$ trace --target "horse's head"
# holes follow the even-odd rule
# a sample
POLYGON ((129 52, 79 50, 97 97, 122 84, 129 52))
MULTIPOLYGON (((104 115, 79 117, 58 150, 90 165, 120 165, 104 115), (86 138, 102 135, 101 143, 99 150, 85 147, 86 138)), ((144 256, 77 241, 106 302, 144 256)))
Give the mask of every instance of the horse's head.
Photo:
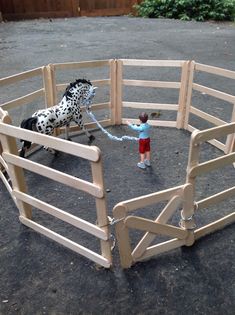
POLYGON ((90 110, 90 106, 95 95, 95 91, 97 88, 98 87, 94 87, 90 81, 83 79, 79 79, 72 83, 70 83, 70 84, 66 89, 64 96, 67 98, 76 100, 77 102, 79 101, 82 105, 86 106, 87 109, 90 110))

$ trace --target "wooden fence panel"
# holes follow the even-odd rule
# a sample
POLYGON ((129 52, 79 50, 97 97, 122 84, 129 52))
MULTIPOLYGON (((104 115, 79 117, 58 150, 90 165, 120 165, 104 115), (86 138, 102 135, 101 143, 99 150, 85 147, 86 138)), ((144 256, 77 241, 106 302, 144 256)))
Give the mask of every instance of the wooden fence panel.
POLYGON ((139 0, 120 0, 116 1, 112 0, 66 0, 68 1, 60 0, 39 0, 35 1, 29 0, 0 0, 0 12, 2 13, 3 19, 8 20, 30 19, 43 17, 44 18, 74 17, 77 16, 103 16, 122 15, 132 13, 134 13, 133 4, 142 2, 139 0))

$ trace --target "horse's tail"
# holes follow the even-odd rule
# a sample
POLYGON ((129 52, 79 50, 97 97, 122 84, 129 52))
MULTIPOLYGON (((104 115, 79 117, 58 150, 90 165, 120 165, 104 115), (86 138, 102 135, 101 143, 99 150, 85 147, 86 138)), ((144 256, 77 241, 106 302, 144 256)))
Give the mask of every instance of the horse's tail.
MULTIPOLYGON (((20 125, 21 128, 29 130, 33 130, 33 124, 34 126, 37 122, 38 118, 36 117, 31 117, 27 119, 25 119, 23 120, 20 125)), ((22 140, 22 139, 19 141, 23 142, 22 148, 20 152, 20 156, 23 157, 24 157, 25 152, 25 148, 29 149, 31 145, 31 142, 26 140, 22 140)))

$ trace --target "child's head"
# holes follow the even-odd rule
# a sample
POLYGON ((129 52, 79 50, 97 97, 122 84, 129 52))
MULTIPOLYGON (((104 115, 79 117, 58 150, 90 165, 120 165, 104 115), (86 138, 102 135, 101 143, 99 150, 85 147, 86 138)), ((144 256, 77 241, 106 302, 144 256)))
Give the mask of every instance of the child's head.
POLYGON ((148 114, 146 112, 142 112, 139 116, 139 118, 142 123, 146 123, 148 119, 148 114))

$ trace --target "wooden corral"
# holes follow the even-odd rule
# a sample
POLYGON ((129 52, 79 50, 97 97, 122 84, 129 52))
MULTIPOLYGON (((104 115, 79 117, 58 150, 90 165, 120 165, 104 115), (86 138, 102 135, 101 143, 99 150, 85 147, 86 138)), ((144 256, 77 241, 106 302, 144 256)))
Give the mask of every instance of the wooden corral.
MULTIPOLYGON (((41 77, 43 85, 40 89, 16 99, 8 101, 1 105, 0 112, 0 130, 1 150, 0 163, 1 167, 0 174, 2 179, 20 212, 20 221, 24 224, 101 265, 108 269, 112 264, 110 233, 109 228, 110 222, 107 214, 105 190, 103 179, 101 155, 99 148, 69 142, 58 137, 52 137, 25 130, 12 125, 7 110, 23 106, 40 96, 44 96, 46 108, 57 104, 57 95, 60 91, 64 90, 68 83, 57 84, 57 72, 76 69, 108 68, 109 78, 96 79, 91 82, 97 86, 109 88, 109 101, 92 105, 92 111, 104 110, 107 118, 98 120, 103 127, 127 123, 127 119, 136 122, 133 117, 124 118, 125 108, 144 110, 159 110, 172 111, 176 113, 176 119, 168 120, 148 120, 152 126, 156 126, 184 129, 192 132, 187 170, 187 177, 185 183, 179 186, 141 196, 118 203, 113 210, 114 217, 112 222, 115 226, 122 268, 128 268, 137 261, 141 261, 156 255, 184 245, 190 246, 199 238, 234 222, 235 218, 235 212, 223 217, 218 220, 197 228, 194 217, 195 212, 226 200, 235 194, 235 187, 231 187, 201 200, 195 200, 195 179, 202 174, 213 171, 235 162, 235 96, 206 86, 195 81, 195 72, 203 72, 235 80, 235 72, 215 67, 199 64, 193 61, 175 60, 107 60, 52 64, 11 76, 0 80, 0 85, 8 85, 35 76, 41 77), (23 169, 36 173, 88 193, 96 199, 97 224, 90 223, 31 196, 28 192, 24 178, 23 169), (91 165, 92 181, 88 182, 34 162, 29 159, 19 158, 16 139, 22 139, 34 142, 35 146, 40 145, 48 146, 63 152, 87 159, 91 165), (32 215, 32 207, 39 209, 95 236, 100 239, 101 253, 94 252, 50 230, 34 221, 32 215), (177 104, 159 103, 146 103, 134 101, 126 101, 123 93, 126 86, 160 89, 173 89, 178 91, 178 100, 177 104), (152 80, 139 80, 125 77, 125 69, 134 67, 179 69, 180 73, 180 80, 175 82, 152 80), (194 90, 231 104, 231 117, 227 122, 198 108, 192 103, 194 90), (147 206, 156 204, 163 201, 167 203, 155 220, 144 217, 135 216, 134 212, 147 206), (223 152, 221 156, 205 162, 200 162, 200 153, 204 142, 208 142, 223 152), (196 116, 214 126, 204 130, 199 130, 189 122, 192 115, 196 116), (144 235, 132 250, 129 229, 144 231, 144 235), (181 219, 178 227, 167 223, 178 208, 181 208, 181 219), (154 245, 152 243, 158 234, 168 236, 170 240, 154 245)), ((71 126, 70 131, 74 133, 81 132, 77 126, 71 126)), ((86 128, 95 128, 95 123, 87 122, 86 128)), ((65 132, 64 127, 56 131, 57 136, 65 132)))
POLYGON ((0 11, 2 14, 4 20, 18 20, 23 19, 46 18, 78 17, 79 16, 104 16, 121 15, 133 13, 133 5, 141 1, 133 0, 119 0, 115 1, 109 0, 102 1, 98 0, 69 0, 65 1, 61 0, 48 0, 50 1, 40 0, 35 1, 27 0, 0 0, 0 11))

